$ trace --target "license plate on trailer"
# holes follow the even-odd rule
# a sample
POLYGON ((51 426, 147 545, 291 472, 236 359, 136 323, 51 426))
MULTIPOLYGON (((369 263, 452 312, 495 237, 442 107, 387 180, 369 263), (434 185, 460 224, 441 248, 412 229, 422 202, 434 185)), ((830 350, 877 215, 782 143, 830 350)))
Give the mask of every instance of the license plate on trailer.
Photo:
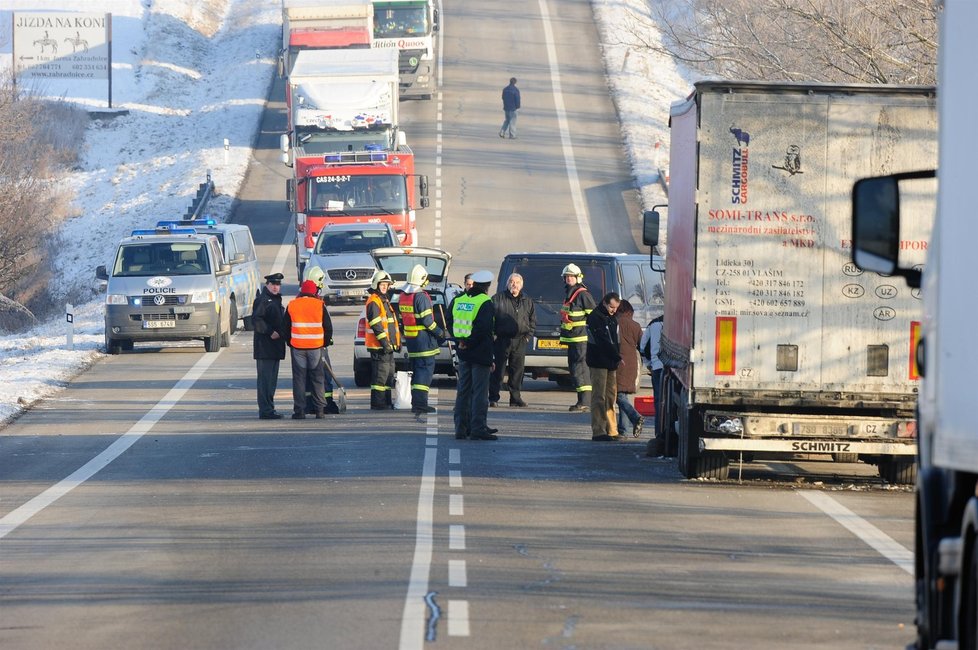
POLYGON ((557 339, 537 339, 536 349, 566 349, 567 346, 563 344, 557 339))
POLYGON ((145 329, 152 329, 175 328, 176 324, 176 320, 151 320, 147 321, 143 321, 142 327, 145 329))

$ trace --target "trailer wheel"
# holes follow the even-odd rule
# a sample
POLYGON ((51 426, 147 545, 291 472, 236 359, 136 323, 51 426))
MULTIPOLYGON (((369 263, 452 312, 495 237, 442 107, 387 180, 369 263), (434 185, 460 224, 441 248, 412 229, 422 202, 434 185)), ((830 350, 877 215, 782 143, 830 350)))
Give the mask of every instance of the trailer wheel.
POLYGON ((699 452, 699 440, 702 433, 702 424, 699 418, 699 412, 695 410, 690 410, 686 408, 688 397, 684 390, 678 401, 677 407, 679 423, 679 458, 678 463, 680 471, 684 477, 690 479, 703 478, 723 480, 727 479, 729 475, 729 459, 721 452, 699 452))
POLYGON ((832 458, 834 462, 843 463, 856 463, 859 459, 859 455, 856 453, 833 453, 832 458))
POLYGON ((677 401, 673 386, 674 382, 669 373, 663 377, 663 384, 661 389, 662 405, 657 405, 657 411, 661 408, 661 418, 659 422, 659 431, 663 439, 661 445, 664 457, 676 457, 678 453, 677 418, 675 405, 677 401))
POLYGON ((917 470, 915 458, 911 457, 904 457, 882 456, 878 464, 878 471, 881 478, 891 484, 913 484, 916 480, 916 470, 917 470))

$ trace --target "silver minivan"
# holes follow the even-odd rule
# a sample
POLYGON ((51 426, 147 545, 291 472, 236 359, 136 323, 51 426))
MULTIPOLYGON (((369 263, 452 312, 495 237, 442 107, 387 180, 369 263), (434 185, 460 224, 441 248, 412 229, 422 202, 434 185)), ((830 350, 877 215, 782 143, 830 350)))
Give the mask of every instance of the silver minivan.
POLYGON ((225 263, 231 265, 230 286, 230 317, 232 335, 237 329, 238 320, 242 319, 244 331, 253 331, 252 313, 256 297, 262 286, 262 276, 250 228, 244 224, 218 223, 212 218, 176 221, 159 221, 157 227, 167 226, 174 227, 192 227, 200 234, 212 234, 216 236, 221 247, 225 263))
POLYGON ((108 354, 117 354, 123 350, 131 350, 135 341, 187 340, 202 339, 208 352, 216 352, 223 346, 229 345, 231 332, 230 285, 231 266, 225 263, 220 245, 215 235, 201 234, 194 229, 163 226, 150 230, 138 230, 120 241, 111 269, 99 265, 96 274, 98 278, 107 281, 105 317, 105 347, 108 354))

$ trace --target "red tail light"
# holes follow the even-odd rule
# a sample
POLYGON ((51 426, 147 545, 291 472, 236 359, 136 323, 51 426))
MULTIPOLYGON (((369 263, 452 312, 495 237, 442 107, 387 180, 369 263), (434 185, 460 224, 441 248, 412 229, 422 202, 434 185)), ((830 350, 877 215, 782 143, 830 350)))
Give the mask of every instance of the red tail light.
POLYGON ((356 338, 361 339, 365 338, 366 328, 366 318, 360 318, 357 325, 356 338))

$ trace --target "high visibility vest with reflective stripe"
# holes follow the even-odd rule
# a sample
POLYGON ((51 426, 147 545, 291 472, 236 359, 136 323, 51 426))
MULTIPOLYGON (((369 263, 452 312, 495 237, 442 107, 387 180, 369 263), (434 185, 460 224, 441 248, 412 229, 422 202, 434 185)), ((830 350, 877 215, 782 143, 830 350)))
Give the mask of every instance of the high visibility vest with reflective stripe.
POLYGON ((587 343, 586 322, 587 315, 593 310, 581 308, 583 304, 575 304, 579 296, 587 290, 584 286, 580 286, 565 300, 560 310, 561 330, 560 343, 587 343))
POLYGON ((431 296, 425 292, 418 292, 413 294, 402 294, 398 306, 404 333, 404 337, 408 345, 410 358, 421 357, 437 356, 439 352, 439 345, 433 334, 438 327, 433 317, 431 296), (420 334, 425 331, 432 332, 431 336, 418 338, 420 334), (412 298, 409 305, 405 300, 409 295, 412 298), (425 320, 429 321, 429 326, 424 325, 425 320), (423 307, 427 307, 422 311, 415 311, 423 307), (426 300, 418 300, 422 297, 426 300))
POLYGON ((371 293, 365 302, 368 307, 372 302, 377 305, 379 313, 373 320, 368 320, 365 330, 365 348, 378 350, 383 348, 383 340, 388 339, 392 347, 396 348, 400 346, 400 332, 397 326, 397 321, 393 314, 389 314, 386 308, 386 303, 379 294, 371 293), (378 336, 373 329, 373 325, 382 323, 384 333, 378 336))
POLYGON ((474 322, 482 305, 492 299, 486 294, 479 294, 475 296, 463 295, 456 298, 452 312, 453 320, 452 329, 454 337, 458 339, 463 339, 467 338, 471 335, 474 322))
POLYGON ((308 349, 323 348, 325 335, 323 325, 323 303, 321 299, 309 296, 300 296, 290 302, 287 309, 291 320, 291 344, 293 348, 302 349, 308 349))

